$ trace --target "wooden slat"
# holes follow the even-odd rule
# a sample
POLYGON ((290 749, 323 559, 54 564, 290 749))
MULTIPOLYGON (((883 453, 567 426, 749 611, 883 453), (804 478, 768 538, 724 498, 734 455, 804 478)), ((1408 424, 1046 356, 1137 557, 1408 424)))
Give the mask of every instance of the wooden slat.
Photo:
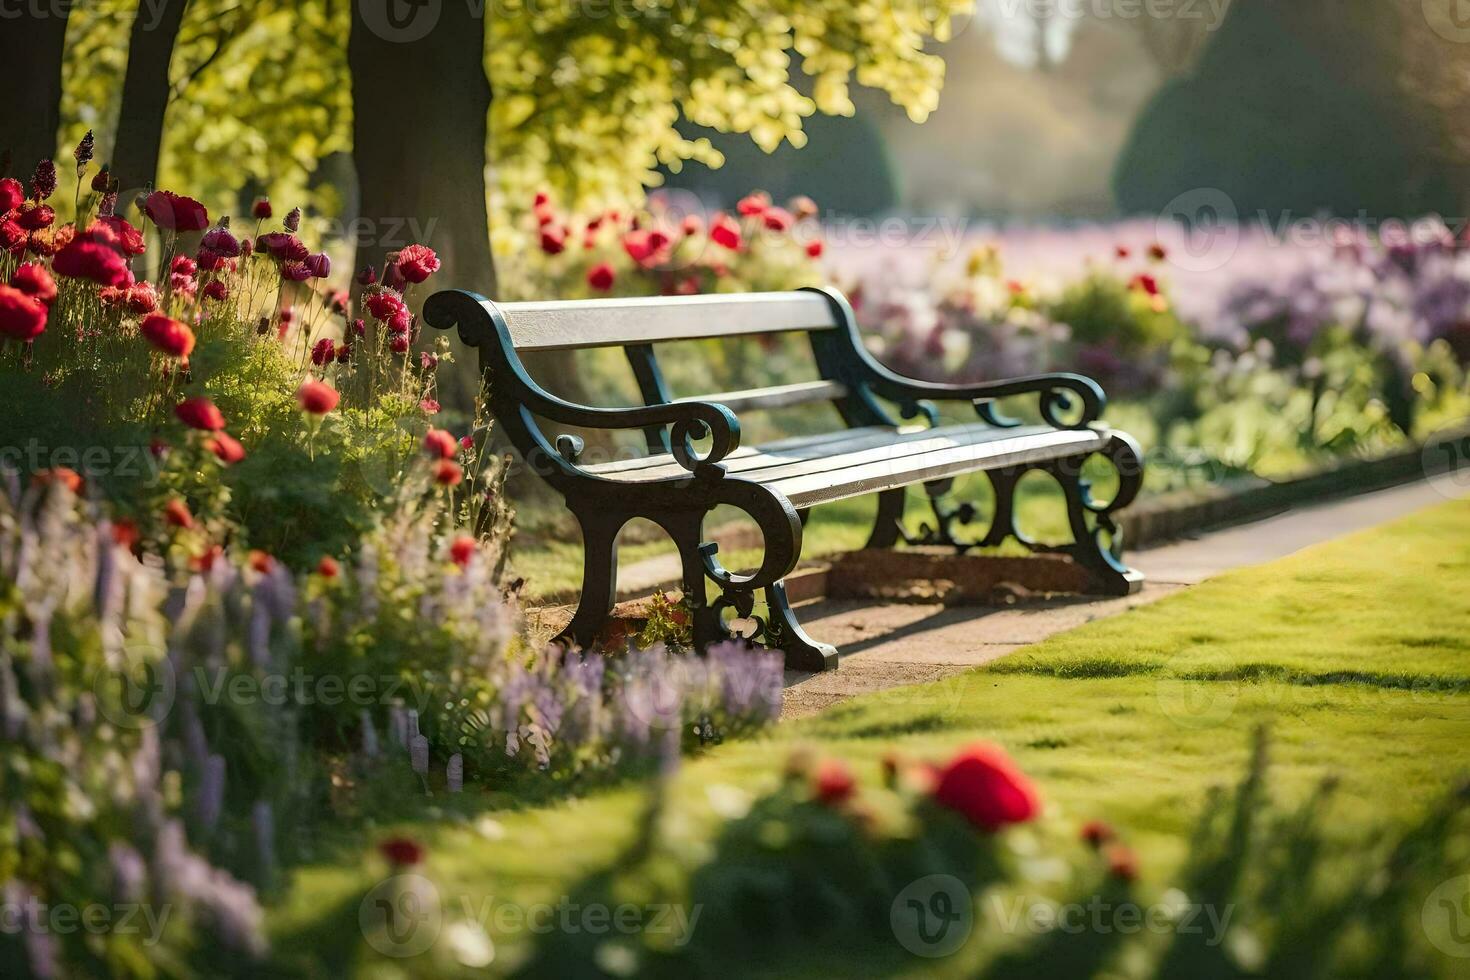
POLYGON ((819 380, 731 392, 676 399, 681 402, 696 401, 719 403, 726 406, 738 415, 746 411, 771 410, 822 401, 833 401, 846 397, 849 389, 839 381, 819 380))
MULTIPOLYGON (((836 448, 859 447, 893 440, 896 430, 881 426, 840 430, 819 435, 797 436, 758 446, 743 446, 721 461, 728 468, 753 458, 780 457, 782 461, 807 458, 830 453, 836 448)), ((644 471, 663 470, 659 475, 679 475, 684 470, 672 455, 668 453, 584 466, 584 470, 597 475, 623 479, 644 478, 644 471)))
POLYGON ((507 321, 513 344, 519 350, 530 351, 609 346, 746 334, 826 329, 837 325, 827 300, 822 294, 802 292, 760 293, 533 302, 498 304, 507 321))
POLYGON ((1109 438, 1108 433, 1089 430, 1049 430, 975 445, 968 445, 926 453, 899 460, 883 460, 763 482, 785 495, 797 509, 976 471, 1066 456, 1102 448, 1109 438))

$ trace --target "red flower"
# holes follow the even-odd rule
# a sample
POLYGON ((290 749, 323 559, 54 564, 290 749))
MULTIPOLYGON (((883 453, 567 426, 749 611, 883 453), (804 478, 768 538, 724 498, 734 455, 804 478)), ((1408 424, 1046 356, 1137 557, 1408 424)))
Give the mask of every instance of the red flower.
POLYGON ((1099 820, 1090 820, 1081 826, 1080 835, 1081 839, 1090 846, 1097 848, 1116 837, 1114 830, 1106 822, 1099 820))
POLYGON ((805 249, 807 255, 812 258, 820 258, 824 251, 824 243, 819 239, 814 239, 806 244, 805 249))
POLYGON ((158 296, 156 288, 151 282, 146 281, 132 286, 126 290, 125 299, 128 310, 134 314, 141 315, 149 313, 155 310, 158 304, 158 296))
POLYGON ((131 274, 123 257, 112 248, 94 241, 74 239, 55 256, 52 266, 54 271, 64 276, 87 279, 106 287, 124 287, 132 285, 131 274))
POLYGON ((210 300, 222 301, 228 298, 229 292, 227 283, 223 280, 215 279, 207 283, 203 291, 203 295, 210 300))
POLYGON ((401 308, 389 318, 387 325, 391 334, 408 334, 412 325, 412 314, 405 308, 401 308))
POLYGON ((462 535, 455 538, 450 545, 450 554, 453 561, 462 568, 467 566, 477 551, 477 543, 473 537, 462 535))
POLYGON ((253 217, 258 220, 262 220, 270 218, 273 212, 270 201, 264 197, 259 197, 253 202, 251 212, 253 217))
POLYGON ((252 549, 248 556, 248 563, 253 570, 261 574, 268 574, 275 568, 275 560, 270 554, 258 549, 252 549))
POLYGON ((164 506, 164 519, 168 525, 185 529, 192 528, 194 524, 194 518, 185 502, 177 498, 172 498, 164 506))
POLYGON ((218 432, 225 427, 225 420, 221 412, 207 397, 194 397, 185 400, 177 405, 174 410, 177 418, 189 427, 203 431, 218 432))
POLYGON ((322 338, 313 347, 310 355, 313 365, 322 366, 333 360, 335 353, 335 345, 333 340, 329 338, 322 338))
POLYGON ((125 219, 117 216, 103 216, 96 219, 89 225, 84 233, 84 237, 109 245, 126 255, 140 255, 146 251, 146 242, 141 231, 125 219))
POLYGON ((1133 850, 1125 845, 1115 843, 1108 847, 1105 854, 1108 865, 1109 872, 1113 877, 1126 881, 1135 881, 1139 873, 1137 857, 1133 850))
POLYGON ((10 281, 11 286, 48 305, 57 297, 57 288, 53 278, 45 266, 36 262, 28 262, 19 266, 12 275, 10 281))
POLYGON ((381 842, 378 847, 380 853, 391 864, 398 867, 416 865, 424 860, 425 848, 417 842, 405 837, 395 837, 381 842))
POLYGON ((340 565, 334 558, 328 555, 324 555, 319 561, 316 568, 318 574, 327 579, 333 579, 337 578, 340 572, 340 565))
POLYGON ((296 394, 301 407, 304 411, 316 415, 323 415, 331 411, 337 406, 340 399, 339 392, 326 383, 313 379, 309 379, 301 385, 296 394))
POLYGON ((38 231, 48 227, 55 222, 55 210, 48 205, 31 202, 27 202, 18 209, 15 218, 16 222, 23 228, 29 231, 38 231))
POLYGON ((426 434, 423 443, 424 450, 430 455, 443 459, 451 459, 456 455, 458 446, 453 436, 446 430, 430 428, 426 434))
POLYGON ((565 251, 566 230, 557 225, 548 225, 542 228, 540 236, 540 247, 547 255, 555 255, 565 251))
POLYGON ((0 285, 0 337, 28 343, 44 332, 48 314, 47 308, 42 301, 13 286, 0 285))
POLYGON ((431 415, 438 414, 441 410, 441 405, 437 400, 430 398, 423 398, 419 404, 420 410, 427 414, 431 415))
POLYGON ((410 345, 409 338, 404 334, 396 334, 390 342, 390 349, 393 353, 402 355, 407 353, 410 345))
POLYGON ((23 186, 16 178, 7 177, 0 180, 0 214, 17 209, 24 201, 26 197, 23 186))
POLYGON ((606 292, 611 288, 615 280, 615 272, 609 263, 603 262, 592 267, 587 274, 587 282, 590 288, 599 291, 606 292))
POLYGON ((33 475, 32 482, 38 486, 60 485, 65 487, 73 494, 80 493, 83 483, 81 476, 73 469, 65 467, 55 467, 38 471, 33 475))
POLYGON ((49 198, 56 188, 58 177, 54 162, 50 159, 43 159, 37 165, 32 178, 32 189, 33 195, 38 201, 49 198))
POLYGON ((738 222, 724 213, 718 213, 713 221, 710 232, 710 237, 712 241, 730 250, 738 250, 742 243, 741 231, 738 222))
POLYGON ((178 273, 172 273, 169 282, 170 290, 186 299, 193 299, 197 290, 197 282, 193 277, 178 273))
POLYGON ((204 235, 201 241, 201 246, 223 256, 232 257, 239 256, 241 249, 240 241, 226 228, 220 226, 212 229, 204 235))
POLYGON ((850 799, 856 791, 856 781, 845 763, 835 759, 827 759, 820 764, 813 776, 814 797, 819 802, 829 806, 843 803, 850 799))
POLYGON ((305 245, 292 234, 281 232, 272 232, 260 236, 257 241, 257 250, 268 252, 276 260, 303 261, 310 252, 305 245))
POLYGON ((0 222, 0 250, 13 251, 23 248, 28 238, 27 232, 11 218, 5 217, 0 222))
POLYGON ((661 263, 667 259, 667 250, 670 240, 668 234, 656 229, 641 229, 628 232, 623 238, 624 251, 637 263, 645 268, 661 263))
POLYGON ((303 262, 313 278, 323 279, 329 277, 331 268, 330 257, 323 252, 309 254, 303 262))
POLYGON ((1039 810, 1039 797, 1036 789, 999 747, 984 743, 979 743, 963 750, 940 771, 933 796, 937 802, 960 813, 978 828, 993 832, 1009 824, 1025 822, 1033 818, 1039 810))
POLYGON ((136 523, 132 520, 127 518, 119 518, 111 523, 111 536, 116 545, 130 551, 137 543, 140 537, 140 533, 136 523))
POLYGON ((1160 292, 1158 281, 1152 274, 1142 273, 1133 278, 1129 284, 1130 289, 1141 291, 1150 296, 1158 296, 1160 292))
POLYGON ((208 547, 201 553, 191 557, 189 563, 191 568, 196 572, 207 573, 214 567, 215 562, 223 556, 223 548, 216 543, 208 547))
POLYGON ((443 486, 450 487, 456 486, 461 482, 463 474, 461 467, 451 459, 441 459, 436 466, 434 474, 435 482, 443 486))
POLYGON ((1130 248, 1124 245, 1117 245, 1114 249, 1115 257, 1120 260, 1128 259, 1131 254, 1130 248))
POLYGON ((195 347, 195 337, 191 329, 182 322, 160 314, 154 314, 147 317, 140 327, 140 334, 156 349, 169 356, 179 358, 187 358, 195 347))
POLYGON ((244 459, 246 454, 244 448, 240 442, 224 432, 218 432, 206 442, 207 448, 212 452, 226 465, 232 465, 244 459))
POLYGON ((369 312, 374 318, 380 321, 386 321, 405 309, 402 299, 397 293, 387 289, 380 289, 368 294, 366 301, 366 305, 369 312))
POLYGON ((376 284, 378 280, 377 271, 372 267, 364 267, 357 275, 356 280, 360 286, 367 287, 376 284))
POLYGON ((311 270, 304 261, 284 261, 279 268, 283 280, 295 282, 301 282, 311 277, 311 270))
POLYGON ((200 202, 188 197, 161 190, 149 194, 139 210, 160 228, 184 232, 202 231, 209 226, 207 210, 200 202))
POLYGON ((234 259, 208 248, 201 248, 196 255, 198 269, 205 271, 234 270, 236 263, 234 259))
POLYGON ((773 231, 782 232, 789 230, 794 223, 794 219, 790 212, 781 207, 771 207, 762 212, 762 220, 766 228, 773 231))
POLYGON ((756 191, 741 199, 737 204, 737 209, 740 214, 748 216, 759 216, 771 205, 770 195, 763 191, 756 191))
POLYGON ((426 281, 429 276, 440 269, 441 263, 435 252, 427 246, 420 244, 413 244, 400 251, 398 256, 397 265, 399 271, 408 282, 417 284, 426 281))

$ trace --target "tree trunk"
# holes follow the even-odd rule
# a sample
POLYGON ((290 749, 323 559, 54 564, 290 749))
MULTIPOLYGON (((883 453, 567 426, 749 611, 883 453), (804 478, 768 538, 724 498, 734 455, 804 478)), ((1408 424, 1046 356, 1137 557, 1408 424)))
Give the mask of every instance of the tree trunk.
POLYGON ((142 3, 132 28, 118 124, 110 164, 113 175, 125 190, 152 186, 156 180, 165 117, 170 95, 169 68, 175 44, 189 0, 160 0, 156 3, 142 3))
POLYGON ((415 4, 405 25, 388 19, 403 4, 354 2, 348 52, 354 108, 353 142, 360 197, 356 267, 374 266, 381 275, 386 255, 418 241, 434 248, 443 263, 432 284, 468 288, 493 296, 496 283, 489 241, 485 178, 490 87, 484 66, 485 23, 465 3, 415 4))
POLYGON ((19 81, 19 86, 0 98, 0 155, 9 154, 10 170, 17 176, 27 179, 39 160, 50 158, 56 153, 59 127, 63 52, 70 4, 24 6, 22 14, 0 18, 0 64, 4 64, 7 77, 19 81))

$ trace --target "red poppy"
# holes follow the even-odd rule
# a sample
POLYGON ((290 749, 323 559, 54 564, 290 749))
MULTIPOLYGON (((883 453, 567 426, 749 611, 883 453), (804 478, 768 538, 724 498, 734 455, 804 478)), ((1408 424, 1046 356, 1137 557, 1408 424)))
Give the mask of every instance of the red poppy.
POLYGON ((565 229, 555 225, 548 225, 542 228, 540 236, 540 246, 543 252, 549 255, 555 255, 565 251, 566 233, 565 229))
POLYGON ((57 289, 55 281, 46 267, 38 262, 28 262, 19 266, 12 275, 10 281, 11 286, 48 305, 57 297, 57 289))
POLYGON ((192 428, 204 431, 217 432, 225 427, 225 420, 221 412, 207 397, 194 397, 184 400, 175 407, 175 414, 183 423, 192 428))
POLYGON ((423 443, 424 449, 429 455, 443 459, 451 459, 456 455, 458 447, 454 437, 446 430, 430 428, 426 434, 423 443))
POLYGON ((24 201, 26 197, 23 186, 17 179, 10 177, 0 179, 0 214, 17 209, 24 201))
POLYGON ((455 538, 450 544, 450 554, 453 562, 461 567, 466 567, 477 551, 477 543, 473 537, 462 535, 455 538))
POLYGON ((1114 877, 1124 881, 1135 881, 1139 873, 1137 856, 1133 850, 1125 845, 1116 843, 1109 846, 1105 852, 1109 873, 1114 877))
POLYGON ((814 239, 806 244, 805 249, 807 255, 812 258, 817 258, 821 257, 824 251, 824 244, 822 240, 818 239, 814 239))
POLYGON ((1080 832, 1080 838, 1090 846, 1096 848, 1113 839, 1116 835, 1110 825, 1101 820, 1090 820, 1082 825, 1080 832))
POLYGON ((323 415, 333 410, 339 404, 340 392, 324 382, 309 378, 298 389, 296 395, 301 408, 310 414, 323 415))
POLYGON ((0 285, 0 337, 26 342, 32 341, 45 331, 48 309, 42 301, 12 286, 0 285))
POLYGON ((441 263, 435 252, 427 246, 420 244, 413 244, 400 251, 397 262, 398 270, 408 282, 417 284, 426 281, 429 276, 440 269, 441 263))
POLYGON ((826 759, 818 766, 812 778, 814 797, 817 801, 826 805, 834 805, 844 803, 852 797, 856 790, 856 781, 845 763, 835 759, 826 759))
POLYGON ((68 277, 88 279, 105 287, 124 287, 132 285, 132 276, 123 257, 112 248, 94 241, 83 239, 74 239, 55 256, 52 265, 55 272, 68 277))
POLYGON ((207 448, 215 454, 217 458, 227 465, 232 465, 244 459, 246 455, 245 449, 240 442, 224 432, 218 432, 206 442, 207 448))
POLYGON ((603 262, 592 267, 587 274, 587 282, 590 288, 598 291, 605 292, 611 288, 615 280, 615 272, 609 263, 603 262))
POLYGON ((141 335, 156 349, 169 356, 179 358, 187 358, 194 349, 196 340, 192 330, 182 322, 160 314, 152 314, 145 319, 139 329, 141 335))
POLYGON ((1025 822, 1033 818, 1040 809, 1039 796, 1034 786, 999 747, 979 742, 963 750, 940 771, 933 796, 937 802, 958 812, 979 828, 993 832, 1009 824, 1025 822))
POLYGON ((770 195, 763 191, 756 191, 741 199, 737 204, 737 209, 740 214, 747 216, 759 216, 771 205, 770 195))
POLYGON ((184 232, 202 231, 209 226, 207 210, 200 202, 186 196, 160 190, 149 194, 139 209, 160 228, 184 232))
POLYGON ((710 236, 712 241, 730 250, 738 250, 742 243, 741 231, 738 222, 724 213, 716 215, 711 227, 710 236))
POLYGON ((126 255, 139 255, 146 251, 146 242, 141 231, 125 219, 117 216, 103 216, 97 218, 88 225, 82 236, 109 245, 126 255))
POLYGON ((462 480, 463 472, 460 466, 451 459, 441 459, 435 467, 434 476, 435 482, 443 486, 450 487, 458 485, 462 480))
POLYGON ((380 321, 386 321, 405 309, 402 299, 396 292, 386 289, 378 289, 368 294, 366 298, 366 305, 369 312, 374 318, 380 321))
POLYGON ((391 864, 398 867, 416 865, 423 861, 425 854, 425 848, 414 840, 404 837, 395 837, 381 842, 378 847, 380 853, 391 864))
POLYGON ((793 215, 782 207, 769 207, 761 215, 764 226, 771 231, 783 232, 789 230, 794 223, 793 215))
POLYGON ((181 499, 172 498, 165 504, 163 514, 165 521, 168 525, 185 529, 192 528, 194 524, 194 518, 186 504, 181 499))
POLYGON ((75 470, 65 467, 54 467, 37 471, 32 478, 33 483, 38 486, 60 485, 66 487, 71 493, 76 494, 80 493, 83 483, 82 478, 75 470))
POLYGON ((333 579, 337 578, 340 572, 340 565, 334 558, 328 555, 324 555, 319 561, 316 567, 316 572, 324 578, 333 579))

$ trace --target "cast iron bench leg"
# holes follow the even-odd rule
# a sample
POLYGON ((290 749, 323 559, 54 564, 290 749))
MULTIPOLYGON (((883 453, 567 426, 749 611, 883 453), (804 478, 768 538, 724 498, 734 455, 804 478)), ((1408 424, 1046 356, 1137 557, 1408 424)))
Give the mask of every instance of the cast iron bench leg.
POLYGON ((616 538, 628 518, 606 511, 587 510, 575 512, 581 526, 584 545, 584 574, 580 601, 573 619, 561 635, 572 638, 580 647, 589 648, 600 634, 615 604, 618 559, 616 538))

